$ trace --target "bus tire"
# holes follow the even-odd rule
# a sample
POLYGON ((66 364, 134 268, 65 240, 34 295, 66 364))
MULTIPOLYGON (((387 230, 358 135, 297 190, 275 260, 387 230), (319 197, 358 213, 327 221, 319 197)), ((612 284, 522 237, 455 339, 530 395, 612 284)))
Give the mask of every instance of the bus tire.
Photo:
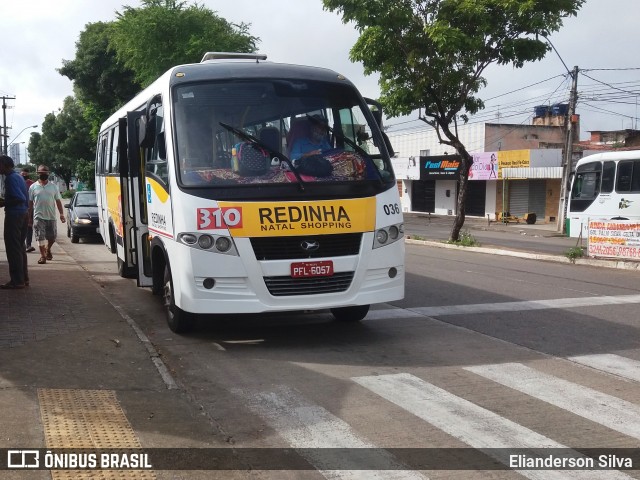
POLYGON ((195 322, 195 315, 191 313, 186 312, 175 305, 173 285, 169 265, 165 266, 164 279, 164 286, 163 299, 168 325, 171 331, 178 334, 187 333, 193 329, 195 322))
POLYGON ((109 227, 109 236, 110 244, 109 249, 112 254, 117 254, 116 240, 114 228, 112 224, 110 222, 109 227))
POLYGON ((369 310, 370 306, 368 305, 361 305, 359 306, 344 307, 338 308, 334 308, 330 309, 331 312, 335 319, 340 322, 358 322, 365 318, 369 310))
POLYGON ((116 254, 117 258, 117 262, 118 274, 123 278, 137 278, 137 273, 136 269, 131 267, 127 267, 124 261, 116 254))

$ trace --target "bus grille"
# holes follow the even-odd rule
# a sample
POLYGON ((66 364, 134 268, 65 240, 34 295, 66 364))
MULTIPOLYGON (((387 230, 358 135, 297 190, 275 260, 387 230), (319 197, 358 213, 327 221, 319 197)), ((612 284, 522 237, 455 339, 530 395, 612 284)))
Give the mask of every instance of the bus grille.
POLYGON ((348 289, 354 276, 354 272, 339 272, 329 277, 293 278, 289 276, 268 277, 264 277, 265 283, 271 295, 276 296, 314 295, 319 294, 343 292, 348 289))
POLYGON ((362 235, 362 233, 352 233, 348 234, 320 235, 291 236, 271 237, 259 237, 251 238, 251 243, 257 260, 275 260, 332 257, 355 255, 359 253, 362 235), (309 251, 302 249, 301 244, 305 241, 317 241, 319 245, 318 249, 314 251, 309 251))

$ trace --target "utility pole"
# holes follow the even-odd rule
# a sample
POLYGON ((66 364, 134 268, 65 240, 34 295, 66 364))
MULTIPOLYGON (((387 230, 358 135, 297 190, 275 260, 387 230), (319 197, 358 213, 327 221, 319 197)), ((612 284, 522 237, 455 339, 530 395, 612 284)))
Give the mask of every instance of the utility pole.
POLYGON ((557 232, 566 233, 565 224, 565 216, 567 208, 568 192, 567 185, 571 171, 572 165, 574 134, 575 126, 573 120, 575 114, 577 101, 577 88, 578 74, 579 70, 578 66, 574 66, 572 72, 570 72, 572 79, 572 84, 566 123, 567 127, 566 143, 564 151, 560 201, 558 216, 557 232))
POLYGON ((7 148, 8 132, 8 128, 6 124, 6 108, 7 110, 6 100, 15 100, 15 97, 2 96, 3 123, 3 136, 2 134, 3 142, 3 154, 7 155, 7 148))

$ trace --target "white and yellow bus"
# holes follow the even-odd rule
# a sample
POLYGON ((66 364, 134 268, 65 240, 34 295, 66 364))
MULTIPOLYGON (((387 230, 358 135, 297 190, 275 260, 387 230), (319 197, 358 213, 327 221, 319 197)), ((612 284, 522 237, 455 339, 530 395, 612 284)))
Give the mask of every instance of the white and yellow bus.
POLYGON ((352 83, 339 74, 326 69, 273 63, 260 54, 207 53, 200 64, 176 65, 105 121, 99 135, 96 165, 96 186, 100 215, 100 229, 107 247, 117 255, 119 273, 163 296, 170 328, 177 333, 191 329, 198 314, 252 313, 282 311, 330 309, 336 320, 358 321, 365 317, 371 304, 401 299, 404 295, 404 255, 403 222, 398 189, 390 161, 391 146, 381 127, 382 115, 378 103, 362 97, 352 83), (319 123, 323 124, 325 148, 321 152, 297 159, 289 158, 292 145, 319 123))

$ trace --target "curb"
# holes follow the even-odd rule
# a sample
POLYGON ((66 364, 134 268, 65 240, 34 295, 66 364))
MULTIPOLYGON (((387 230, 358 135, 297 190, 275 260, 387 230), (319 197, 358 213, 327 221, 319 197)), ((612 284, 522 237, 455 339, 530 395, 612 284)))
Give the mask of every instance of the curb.
POLYGON ((469 247, 444 243, 443 241, 404 239, 406 244, 412 244, 423 245, 441 248, 463 250, 469 252, 498 255, 507 256, 535 260, 539 260, 560 263, 591 266, 596 267, 640 271, 640 262, 616 260, 608 260, 592 258, 579 258, 572 260, 564 256, 556 255, 542 254, 513 250, 485 247, 469 247))

